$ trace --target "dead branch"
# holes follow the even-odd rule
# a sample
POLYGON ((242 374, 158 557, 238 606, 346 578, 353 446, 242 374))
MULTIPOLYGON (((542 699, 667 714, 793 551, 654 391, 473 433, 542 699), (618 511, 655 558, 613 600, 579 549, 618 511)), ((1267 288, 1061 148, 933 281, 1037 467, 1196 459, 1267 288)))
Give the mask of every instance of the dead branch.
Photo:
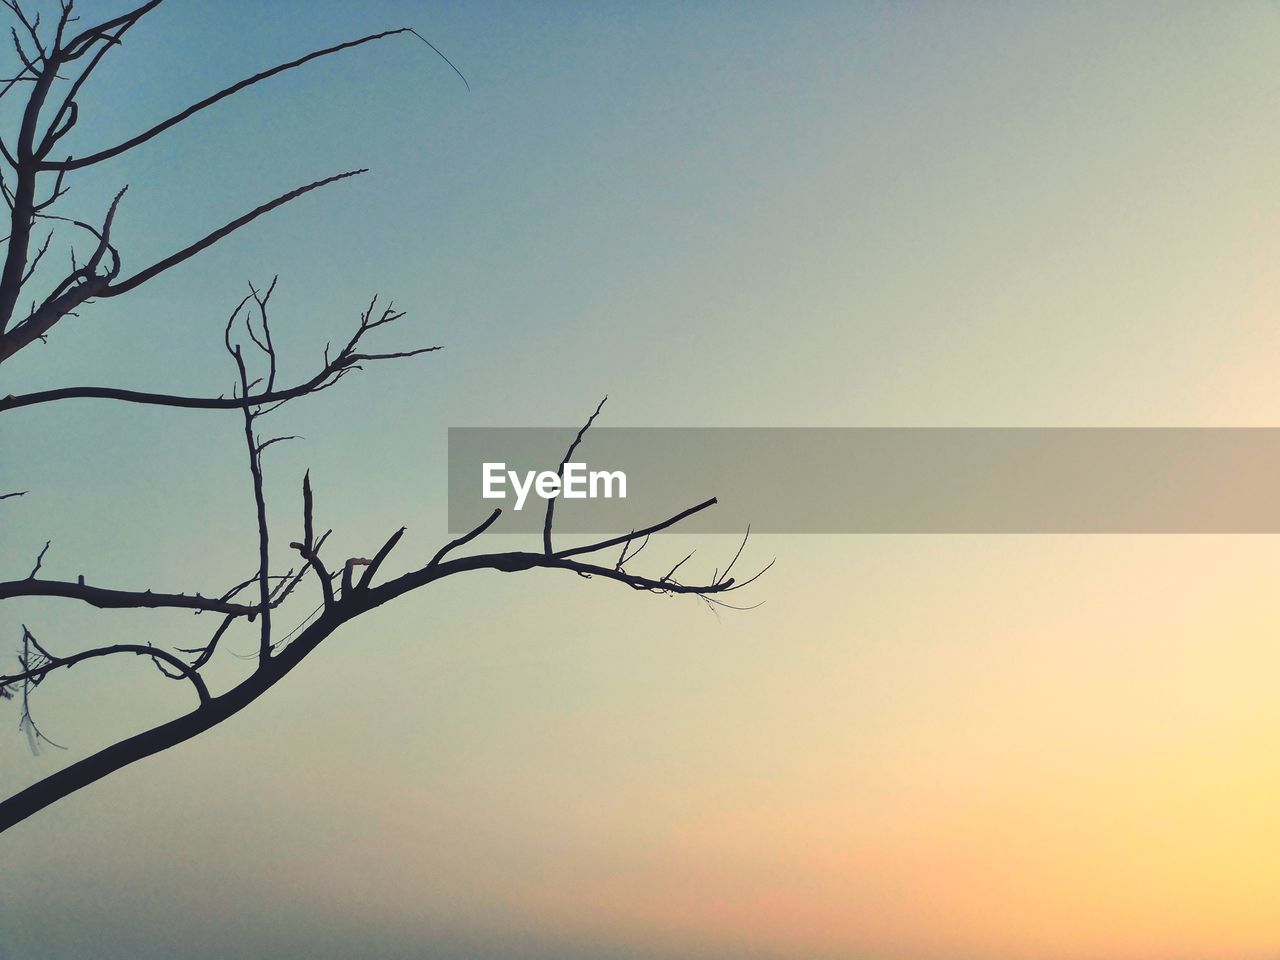
MULTIPOLYGON (((745 546, 745 539, 724 571, 706 580, 677 580, 691 554, 663 575, 637 574, 628 569, 652 536, 715 504, 713 497, 645 528, 556 551, 553 544, 554 500, 547 507, 541 550, 462 555, 460 551, 495 525, 500 509, 438 549, 426 564, 375 584, 388 558, 405 537, 401 526, 367 559, 351 556, 332 573, 320 556, 330 532, 316 536, 314 497, 309 472, 303 474, 301 539, 290 544, 303 561, 282 573, 272 573, 262 453, 291 435, 262 437, 258 423, 289 401, 324 391, 366 364, 423 355, 441 348, 376 349, 366 344, 373 331, 399 321, 406 314, 374 297, 360 315, 353 333, 332 356, 327 344, 317 374, 293 386, 283 387, 269 310, 277 283, 262 288, 252 285, 226 321, 222 342, 236 369, 236 384, 229 397, 198 397, 107 387, 61 387, 0 399, 0 412, 65 399, 104 399, 169 407, 239 410, 256 520, 254 572, 220 595, 123 590, 39 576, 49 545, 46 541, 26 579, 0 582, 0 599, 55 596, 106 609, 171 608, 220 616, 206 643, 166 649, 146 643, 103 644, 66 655, 51 653, 24 624, 16 673, 0 675, 0 698, 11 699, 21 692, 21 723, 34 748, 49 741, 30 715, 30 693, 50 676, 79 664, 124 655, 146 658, 165 676, 191 684, 198 702, 189 713, 120 741, 72 763, 0 803, 0 832, 116 770, 194 737, 238 713, 279 682, 334 632, 367 612, 428 585, 470 571, 520 572, 541 569, 612 581, 645 593, 695 596, 712 605, 755 580, 736 582, 729 574, 745 546), (215 696, 203 672, 238 622, 253 623, 259 633, 250 673, 215 696), (272 614, 297 592, 310 571, 321 602, 291 630, 278 637, 272 614), (612 566, 587 560, 587 555, 622 547, 612 566)), ((111 232, 125 189, 112 198, 100 223, 71 219, 53 211, 67 191, 68 173, 119 157, 240 91, 317 59, 405 32, 431 43, 408 27, 373 34, 318 50, 234 83, 116 145, 78 157, 55 158, 54 150, 81 119, 81 98, 98 65, 161 0, 152 0, 72 35, 72 0, 64 0, 52 31, 27 15, 19 0, 0 0, 15 20, 12 38, 18 63, 0 85, 0 98, 19 90, 25 96, 16 140, 0 145, 10 176, 0 176, 0 194, 9 208, 10 228, 0 274, 0 364, 47 335, 60 321, 95 300, 126 295, 277 208, 319 188, 364 173, 355 169, 289 191, 126 277, 111 232), (72 249, 70 270, 41 297, 31 297, 24 287, 42 282, 53 233, 33 242, 33 232, 39 220, 66 223, 92 239, 92 253, 81 262, 72 249), (19 301, 32 303, 25 317, 15 313, 19 301)), ((603 400, 576 435, 559 467, 561 475, 603 407, 603 400)))
MULTIPOLYGON (((585 435, 601 411, 608 398, 606 394, 584 425, 580 428, 557 469, 557 475, 563 480, 564 470, 585 435)), ((553 551, 552 542, 552 531, 555 505, 558 497, 552 497, 547 500, 544 524, 543 538, 544 552, 550 555, 553 551)))
POLYGON ((107 387, 66 387, 0 398, 0 412, 17 408, 67 399, 106 399, 132 403, 193 409, 213 409, 238 410, 246 407, 276 404, 325 390, 335 385, 350 371, 363 369, 365 363, 412 357, 439 351, 444 347, 434 346, 403 351, 367 353, 360 350, 364 337, 372 330, 401 318, 405 315, 387 308, 379 319, 370 321, 370 310, 362 313, 355 332, 334 357, 326 355, 319 371, 309 379, 289 388, 242 392, 232 396, 201 398, 107 387))

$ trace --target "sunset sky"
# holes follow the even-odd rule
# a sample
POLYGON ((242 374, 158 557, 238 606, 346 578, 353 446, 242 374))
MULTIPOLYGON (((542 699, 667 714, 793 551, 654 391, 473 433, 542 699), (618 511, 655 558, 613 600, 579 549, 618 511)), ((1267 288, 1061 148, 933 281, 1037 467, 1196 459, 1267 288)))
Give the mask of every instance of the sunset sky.
MULTIPOLYGON (((309 467, 333 556, 366 556, 403 523, 398 570, 424 563, 445 539, 445 432, 451 425, 577 425, 609 393, 608 426, 1280 426, 1280 9, 1273 3, 571 4, 170 0, 133 30, 84 96, 69 153, 111 144, 246 74, 351 36, 412 24, 459 65, 471 90, 420 41, 397 36, 272 80, 74 181, 66 212, 95 219, 127 182, 115 229, 128 272, 295 185, 359 166, 371 173, 304 198, 125 298, 99 303, 5 366, 0 395, 73 383, 223 393, 233 382, 221 328, 246 285, 280 275, 273 324, 289 380, 306 377, 377 292, 410 312, 380 343, 445 350, 369 371, 275 415, 278 432, 305 436, 268 453, 268 501, 281 544, 297 536, 301 474, 309 467)), ((0 957, 22 960, 434 958, 488 960, 1273 960, 1280 952, 1280 542, 1269 536, 828 536, 758 537, 751 559, 778 563, 752 591, 759 610, 713 616, 700 604, 548 572, 449 579, 346 627, 265 699, 203 737, 111 776, 0 836, 0 957)), ((5 579, 24 576, 47 539, 46 573, 126 588, 219 591, 254 572, 256 539, 239 416, 70 401, 2 415, 0 488, 33 491, 0 509, 5 579)), ((34 704, 48 736, 71 748, 31 757, 12 702, 0 703, 0 785, 6 794, 107 743, 190 708, 190 695, 141 662, 80 666, 42 687, 34 704)), ((112 641, 204 642, 207 617, 101 612, 54 599, 0 605, 0 654, 27 626, 59 651, 112 641)), ((730 537, 669 537, 652 547, 659 574, 692 547, 709 570, 737 546, 730 537)), ((214 680, 230 684, 248 665, 229 655, 214 680)), ((121 5, 88 0, 86 18, 121 5)))

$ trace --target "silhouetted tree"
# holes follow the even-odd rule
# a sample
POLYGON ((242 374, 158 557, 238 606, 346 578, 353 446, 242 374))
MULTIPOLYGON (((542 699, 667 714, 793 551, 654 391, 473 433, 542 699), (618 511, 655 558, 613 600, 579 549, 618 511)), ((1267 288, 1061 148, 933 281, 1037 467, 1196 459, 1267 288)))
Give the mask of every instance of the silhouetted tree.
MULTIPOLYGON (((299 559, 294 569, 272 573, 271 538, 263 489, 263 451, 287 437, 262 437, 261 421, 282 405, 333 387, 351 372, 382 361, 426 354, 437 347, 378 352, 364 345, 368 333, 401 320, 404 314, 374 298, 338 350, 326 349, 318 371, 301 383, 280 383, 269 315, 274 282, 262 289, 253 286, 227 319, 223 341, 239 383, 231 396, 203 397, 106 387, 66 386, 0 398, 0 412, 12 416, 21 408, 76 399, 95 399, 166 407, 226 410, 243 421, 244 453, 253 489, 257 531, 256 570, 247 579, 217 593, 128 590, 42 576, 47 541, 26 578, 0 583, 0 598, 55 597, 103 608, 177 608, 216 616, 218 626, 193 646, 165 648, 151 643, 125 643, 67 651, 23 625, 16 672, 0 676, 0 695, 20 709, 20 725, 35 748, 46 739, 30 714, 34 689, 74 665, 121 655, 146 658, 166 677, 189 685, 196 704, 191 712, 121 740, 58 771, 0 803, 0 831, 118 769, 199 735, 245 708, 286 676, 339 627, 422 586, 467 571, 553 569, 620 583, 644 592, 697 595, 710 603, 747 584, 731 578, 733 563, 706 583, 681 583, 674 568, 664 576, 639 576, 626 568, 651 536, 716 503, 713 498, 646 528, 577 546, 557 549, 552 539, 553 500, 549 500, 541 550, 460 555, 456 553, 491 528, 501 512, 496 509, 466 534, 445 544, 424 564, 394 579, 379 579, 379 569, 403 536, 403 527, 390 535, 369 559, 322 557, 329 531, 319 532, 309 474, 301 479, 301 535, 288 545, 299 559), (231 628, 241 621, 257 627, 257 657, 251 674, 222 692, 212 690, 203 673, 231 628), (282 636, 275 628, 275 613, 305 582, 313 582, 320 603, 300 629, 282 636), (604 551, 617 551, 616 559, 592 561, 604 551)), ((321 57, 400 34, 419 36, 409 27, 385 31, 318 50, 234 83, 124 141, 78 157, 61 153, 58 145, 77 124, 87 83, 103 59, 161 0, 153 0, 95 25, 83 26, 71 0, 56 3, 56 19, 44 25, 16 0, 0 0, 13 16, 14 70, 0 82, 0 98, 25 94, 16 138, 0 139, 0 155, 6 165, 0 188, 11 215, 0 281, 0 364, 14 363, 34 343, 45 340, 62 319, 101 300, 126 295, 267 213, 305 194, 365 171, 342 172, 285 193, 145 267, 129 272, 111 234, 125 190, 111 198, 99 223, 71 219, 55 213, 73 172, 119 157, 240 91, 321 57), (45 286, 35 274, 60 228, 81 240, 65 276, 45 286)), ((570 446, 567 462, 599 412, 598 407, 570 446)), ((0 493, 0 500, 21 496, 27 491, 0 493)))

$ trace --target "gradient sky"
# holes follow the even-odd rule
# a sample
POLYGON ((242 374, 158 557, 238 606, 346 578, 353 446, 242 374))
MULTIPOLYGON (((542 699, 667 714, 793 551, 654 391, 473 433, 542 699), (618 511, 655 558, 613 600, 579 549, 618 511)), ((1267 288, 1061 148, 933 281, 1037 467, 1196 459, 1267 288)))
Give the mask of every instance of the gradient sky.
MULTIPOLYGON (((309 465, 335 556, 364 555, 405 522, 400 564, 420 563, 444 539, 444 430, 451 425, 574 425, 608 392, 610 425, 1279 426, 1280 17, 1275 4, 465 4, 168 0, 104 66, 69 150, 108 144, 243 75, 314 48, 386 27, 412 23, 464 70, 471 92, 420 42, 398 38, 313 65, 257 88, 75 182, 67 210, 100 217, 110 193, 129 183, 116 228, 129 270, 294 185, 357 166, 373 172, 300 201, 127 298, 98 304, 4 367, 4 393, 69 383, 218 392, 231 385, 221 326, 248 281, 280 276, 273 322, 288 377, 305 375, 376 291, 410 310, 388 345, 445 344, 443 353, 367 373, 278 415, 280 431, 306 436, 269 454, 269 503, 282 541, 297 522, 300 474, 309 465)), ((1262 960, 1280 952, 1280 720, 1276 543, 1272 537, 762 537, 756 554, 778 559, 751 614, 726 614, 550 573, 447 581, 347 627, 269 696, 213 732, 71 797, 0 838, 0 956, 24 960, 195 958, 865 958, 869 960, 1262 960)), ((252 504, 234 416, 71 402, 9 413, 0 426, 0 488, 33 490, 3 507, 4 576, 23 576, 46 538, 48 574, 129 588, 214 590, 249 575, 255 563, 252 504)), ((33 758, 0 707, 0 786, 12 790, 109 741, 187 708, 187 694, 141 663, 76 669, 41 689, 37 705, 48 735, 72 747, 33 758)), ((0 612, 0 639, 27 624, 53 648, 149 637, 200 638, 189 617, 101 613, 53 602, 9 601, 0 612)), ((729 538, 667 538, 653 562, 688 549, 732 550, 729 538)))

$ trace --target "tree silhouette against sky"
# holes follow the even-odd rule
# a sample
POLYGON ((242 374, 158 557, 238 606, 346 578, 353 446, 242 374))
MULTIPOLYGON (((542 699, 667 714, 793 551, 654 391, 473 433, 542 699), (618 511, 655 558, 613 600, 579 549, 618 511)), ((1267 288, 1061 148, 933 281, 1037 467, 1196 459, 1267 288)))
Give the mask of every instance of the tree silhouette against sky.
MULTIPOLYGON (((431 353, 439 346, 389 350, 366 345, 373 331, 396 324, 405 314, 376 296, 360 315, 346 343, 326 346, 315 374, 297 383, 281 383, 270 322, 274 280, 249 290, 227 317, 223 343, 237 383, 230 396, 192 396, 96 386, 60 386, 25 394, 0 396, 0 413, 18 417, 22 408, 63 401, 101 400, 174 408, 222 410, 243 420, 244 457, 251 483, 258 536, 251 575, 226 589, 204 590, 130 590, 58 578, 45 564, 49 543, 38 549, 26 577, 0 582, 0 598, 52 597, 105 609, 175 609, 213 616, 217 625, 183 646, 161 646, 144 640, 68 650, 69 643, 22 626, 17 671, 0 676, 0 695, 19 711, 19 724, 35 748, 49 743, 32 716, 32 695, 40 685, 75 665, 112 657, 142 657, 166 678, 189 686, 196 705, 188 713, 109 745, 0 802, 0 831, 124 766, 195 737, 244 709, 278 682, 345 623, 421 587, 466 571, 563 570, 655 593, 696 595, 711 605, 760 576, 737 581, 731 575, 742 549, 706 582, 686 583, 676 578, 682 562, 664 575, 639 575, 626 569, 652 536, 715 504, 714 497, 640 530, 559 549, 553 542, 554 498, 548 501, 540 550, 471 554, 455 553, 486 532, 501 516, 496 509, 467 533, 441 546, 427 562, 394 579, 379 578, 378 572, 405 532, 401 526, 368 557, 326 557, 309 473, 301 477, 300 532, 287 546, 296 563, 280 573, 264 496, 263 453, 275 443, 297 438, 263 433, 263 423, 280 406, 334 387, 347 375, 377 363, 431 353), (252 673, 226 690, 214 690, 203 672, 234 627, 250 623, 258 637, 252 673), (278 610, 312 592, 315 609, 291 632, 277 629, 278 610)), ((21 99, 18 132, 0 140, 0 188, 11 215, 0 281, 0 364, 20 362, 37 343, 64 350, 59 322, 92 307, 93 301, 122 296, 174 268, 275 209, 319 188, 362 174, 364 169, 338 173, 282 194, 148 265, 129 270, 111 235, 128 188, 103 198, 101 218, 90 222, 61 215, 59 205, 73 173, 121 156, 238 92, 316 59, 398 35, 421 36, 409 26, 375 33, 306 54, 237 82, 121 142, 76 157, 58 147, 79 120, 82 99, 97 66, 161 0, 153 0, 95 25, 85 26, 70 0, 58 2, 52 23, 13 0, 0 0, 12 16, 13 69, 0 78, 0 98, 21 99), (51 273, 52 253, 69 249, 70 269, 51 273)), ((571 443, 559 469, 568 462, 598 414, 599 406, 571 443)), ((0 500, 22 497, 28 490, 0 491, 0 500)))

